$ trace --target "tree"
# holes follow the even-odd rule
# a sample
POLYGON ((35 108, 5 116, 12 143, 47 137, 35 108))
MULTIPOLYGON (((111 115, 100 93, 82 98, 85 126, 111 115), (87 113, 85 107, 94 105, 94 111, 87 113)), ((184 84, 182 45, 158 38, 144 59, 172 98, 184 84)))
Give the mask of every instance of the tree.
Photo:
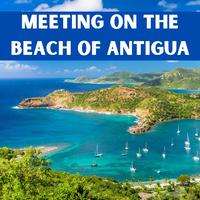
POLYGON ((182 175, 178 177, 177 180, 180 184, 181 185, 183 186, 191 184, 190 183, 190 179, 191 179, 189 175, 182 175))

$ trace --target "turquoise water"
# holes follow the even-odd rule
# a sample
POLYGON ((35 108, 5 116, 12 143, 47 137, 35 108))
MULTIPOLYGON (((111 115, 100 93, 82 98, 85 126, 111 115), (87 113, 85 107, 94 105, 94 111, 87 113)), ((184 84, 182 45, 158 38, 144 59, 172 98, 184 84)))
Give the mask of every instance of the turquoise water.
POLYGON ((0 83, 0 146, 19 147, 42 145, 53 146, 60 146, 62 149, 47 156, 52 162, 52 168, 56 170, 72 173, 79 173, 83 175, 96 175, 106 177, 110 177, 119 180, 130 180, 131 174, 129 169, 131 161, 133 160, 134 166, 137 170, 133 176, 136 180, 140 177, 144 182, 151 175, 155 179, 174 178, 181 174, 199 174, 200 170, 200 162, 194 162, 192 158, 200 148, 200 144, 194 135, 196 127, 200 129, 200 120, 189 120, 173 121, 160 124, 154 127, 150 133, 141 135, 132 135, 127 132, 128 127, 136 122, 136 118, 128 116, 105 115, 90 113, 84 113, 69 111, 61 111, 42 109, 13 109, 12 107, 18 104, 21 99, 28 96, 39 96, 47 94, 55 89, 64 88, 73 91, 85 91, 97 89, 101 87, 108 87, 109 85, 76 84, 64 83, 59 79, 53 79, 45 80, 1 80, 0 83), (184 143, 188 131, 191 143, 191 151, 187 154, 184 148, 184 143), (144 147, 146 142, 150 152, 146 154, 142 153, 141 159, 136 158, 136 152, 144 147), (99 144, 99 150, 105 155, 101 158, 94 158, 96 144, 99 144), (129 147, 128 156, 121 156, 124 146, 126 142, 129 142, 129 147), (161 155, 163 151, 163 146, 166 146, 166 159, 163 159, 161 155), (176 133, 178 124, 182 132, 179 136, 176 133), (98 167, 92 169, 91 163, 98 163, 98 167), (174 147, 169 146, 173 137, 174 143, 174 147), (160 169, 160 174, 155 173, 160 169))

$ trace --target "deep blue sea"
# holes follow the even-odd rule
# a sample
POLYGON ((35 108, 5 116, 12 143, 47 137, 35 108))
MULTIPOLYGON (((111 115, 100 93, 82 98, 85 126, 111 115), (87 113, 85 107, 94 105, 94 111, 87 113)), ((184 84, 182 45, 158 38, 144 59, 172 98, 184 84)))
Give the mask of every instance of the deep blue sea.
MULTIPOLYGON (((110 85, 77 84, 69 83, 64 83, 62 79, 27 79, 19 80, 0 80, 0 146, 16 147, 39 146, 60 146, 62 149, 47 156, 52 162, 51 167, 56 170, 72 173, 79 173, 83 175, 96 175, 106 177, 110 177, 119 180, 130 180, 131 176, 130 169, 130 164, 132 160, 137 173, 131 175, 136 179, 141 178, 144 182, 151 175, 155 179, 174 178, 181 174, 189 174, 194 175, 200 173, 200 162, 194 162, 192 158, 200 148, 200 142, 194 137, 196 127, 200 129, 200 120, 189 120, 173 121, 160 124, 153 128, 150 133, 141 135, 132 135, 127 132, 128 127, 134 123, 138 119, 128 116, 121 116, 74 112, 72 111, 61 111, 42 109, 13 109, 23 98, 46 95, 56 89, 66 89, 73 92, 88 91, 110 86, 110 85), (191 144, 191 151, 187 154, 184 148, 184 142, 188 132, 191 144), (95 150, 97 143, 99 146, 99 151, 105 155, 101 158, 94 158, 95 150), (129 144, 128 156, 121 156, 126 142, 130 143, 129 144), (146 142, 150 153, 144 154, 142 150, 146 142), (142 158, 136 158, 136 153, 140 147, 141 148, 142 158), (164 145, 166 148, 166 159, 163 159, 161 155, 163 151, 164 145), (178 136, 176 132, 179 124, 182 133, 178 136), (98 167, 94 168, 90 167, 92 163, 97 163, 98 167), (172 138, 174 143, 174 148, 170 145, 172 138), (159 169, 160 174, 156 173, 159 169)), ((179 93, 194 92, 194 91, 183 91, 178 90, 179 93)))

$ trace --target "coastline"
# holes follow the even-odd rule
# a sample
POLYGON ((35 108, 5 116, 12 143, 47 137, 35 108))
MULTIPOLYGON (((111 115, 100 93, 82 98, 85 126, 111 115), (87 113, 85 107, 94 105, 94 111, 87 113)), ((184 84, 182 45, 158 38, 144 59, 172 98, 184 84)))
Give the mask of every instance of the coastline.
POLYGON ((133 125, 128 128, 128 132, 132 134, 141 134, 149 132, 155 125, 159 123, 176 119, 194 119, 200 117, 200 115, 198 112, 198 106, 200 102, 198 98, 193 97, 187 98, 178 94, 163 91, 159 89, 145 88, 132 87, 120 86, 114 86, 106 89, 83 93, 72 93, 66 90, 56 90, 44 97, 40 97, 28 98, 22 100, 16 108, 40 108, 75 111, 79 112, 90 113, 94 113, 112 115, 126 115, 135 117, 139 119, 133 125), (184 101, 189 111, 185 111, 183 106, 179 106, 178 102, 184 101), (104 106, 102 100, 106 102, 104 106), (191 107, 191 103, 193 103, 193 107, 191 107), (168 110, 167 106, 169 106, 169 110, 168 110), (178 112, 184 112, 181 114, 178 112))
MULTIPOLYGON (((106 111, 99 111, 90 109, 74 108, 63 108, 54 106, 44 107, 23 107, 15 106, 11 108, 16 109, 43 109, 56 110, 67 111, 71 111, 83 113, 91 113, 105 115, 115 115, 124 116, 128 116, 136 118, 137 119, 133 121, 136 123, 136 124, 127 128, 129 129, 127 130, 130 134, 135 134, 131 132, 130 133, 130 129, 136 127, 140 126, 140 124, 143 120, 144 119, 140 116, 139 116, 135 113, 117 113, 106 111)), ((144 131, 143 133, 145 133, 144 131)))
MULTIPOLYGON (((48 146, 50 145, 46 146, 44 145, 42 146, 31 146, 35 149, 39 149, 41 151, 41 155, 45 156, 46 155, 50 154, 63 149, 67 147, 65 146, 48 146)), ((25 147, 21 148, 13 148, 13 150, 24 150, 28 148, 29 147, 25 147)))
POLYGON ((196 120, 199 118, 176 118, 168 120, 157 122, 153 124, 150 125, 146 122, 147 118, 137 111, 130 113, 117 113, 106 111, 99 111, 90 109, 76 108, 65 108, 53 106, 43 107, 24 107, 14 106, 13 109, 43 109, 56 110, 67 111, 71 111, 83 113, 92 113, 106 115, 115 115, 124 116, 128 116, 136 118, 137 119, 133 121, 137 124, 128 127, 127 131, 131 134, 135 134, 136 135, 141 134, 145 134, 149 132, 152 128, 161 123, 172 121, 182 120, 187 119, 192 119, 196 120))
POLYGON ((87 82, 80 82, 72 81, 68 80, 70 81, 64 80, 64 83, 68 83, 81 84, 90 84, 103 85, 110 84, 108 85, 113 85, 124 84, 122 83, 111 83, 109 82, 110 83, 105 83, 99 82, 101 83, 87 82))
MULTIPOLYGON (((140 189, 144 187, 142 186, 144 186, 149 189, 154 189, 156 188, 158 183, 159 183, 162 188, 170 186, 170 182, 174 183, 175 185, 176 186, 181 184, 178 181, 177 183, 177 178, 173 178, 171 179, 163 179, 151 181, 143 181, 140 183, 133 183, 133 186, 131 186, 135 189, 140 189)), ((193 182, 200 183, 200 175, 191 175, 191 176, 189 175, 191 179, 190 182, 193 183, 193 182)))
MULTIPOLYGON (((132 187, 136 189, 143 188, 144 186, 148 188, 149 189, 153 189, 158 185, 156 184, 160 183, 161 187, 165 187, 170 186, 170 182, 172 182, 176 185, 180 185, 179 184, 177 181, 177 176, 176 178, 162 179, 155 179, 152 181, 142 181, 141 183, 137 182, 134 182, 132 186, 132 187)), ((63 149, 69 146, 33 146, 33 148, 38 149, 40 149, 42 153, 41 154, 42 156, 46 156, 52 153, 54 153, 63 149)), ((192 182, 196 182, 200 183, 200 174, 189 174, 189 175, 191 178, 191 184, 192 182)), ((24 147, 22 148, 13 148, 13 150, 24 150, 28 147, 24 147)), ((129 183, 131 184, 130 181, 129 183)))
MULTIPOLYGON (((109 112, 96 112, 98 111, 87 109, 89 110, 77 109, 70 109, 64 108, 46 107, 42 108, 38 107, 36 109, 45 109, 59 110, 70 111, 86 113, 94 113, 98 114, 113 115, 121 115, 132 116, 136 117, 135 115, 127 114, 120 114, 109 112)), ((165 187, 169 186, 169 181, 176 183, 176 178, 170 178, 166 180, 164 179, 154 179, 154 181, 146 181, 142 182, 142 184, 150 189, 156 187, 158 182, 161 183, 161 186, 165 187)), ((54 153, 55 152, 60 150, 58 146, 57 148, 50 150, 52 149, 47 150, 46 154, 54 153)), ((199 178, 199 175, 191 174, 190 173, 191 178, 199 178)), ((183 119, 173 119, 171 120, 163 121, 163 122, 172 121, 181 120, 185 120, 183 119)), ((139 183, 134 183, 134 187, 141 187, 139 183)), ((18 108, 18 106, 17 105, 16 109, 30 109, 28 108, 18 108)), ((163 123, 161 122, 154 124, 154 126, 155 126, 160 123, 163 123)), ((47 148, 50 147, 57 147, 55 146, 47 146, 47 148)), ((32 107, 32 109, 35 109, 35 108, 36 107, 32 107)), ((138 116, 137 119, 141 120, 138 116)), ((46 146, 42 146, 40 147, 44 147, 46 146)), ((199 181, 200 183, 200 178, 199 181)))

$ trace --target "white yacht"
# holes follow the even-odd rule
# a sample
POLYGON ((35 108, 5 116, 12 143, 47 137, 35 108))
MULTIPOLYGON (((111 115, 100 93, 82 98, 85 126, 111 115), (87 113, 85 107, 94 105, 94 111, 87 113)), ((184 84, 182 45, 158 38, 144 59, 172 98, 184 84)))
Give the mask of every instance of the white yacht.
POLYGON ((92 165, 91 163, 91 167, 97 167, 99 165, 97 163, 93 163, 92 165))
POLYGON ((126 142, 125 146, 125 150, 128 150, 128 142, 126 142))
POLYGON ((187 145, 184 147, 187 152, 189 152, 191 149, 190 145, 187 145))
POLYGON ((187 134, 187 140, 185 141, 185 145, 188 146, 190 146, 190 141, 188 133, 187 134))
POLYGON ((196 129, 195 136, 196 137, 198 137, 199 136, 198 129, 196 129))
POLYGON ((101 153, 99 153, 99 148, 97 143, 96 149, 96 153, 95 156, 98 157, 102 157, 104 155, 101 153))
POLYGON ((193 157, 194 162, 195 161, 199 161, 200 159, 198 151, 196 155, 196 156, 193 157))
POLYGON ((166 150, 164 145, 164 149, 162 155, 163 159, 167 158, 166 157, 166 150))
POLYGON ((156 170, 156 173, 159 174, 160 174, 160 170, 156 170))
POLYGON ((131 163, 130 169, 131 173, 135 173, 136 172, 136 168, 133 167, 133 160, 131 163))
POLYGON ((172 137, 171 143, 171 147, 175 146, 174 145, 173 139, 172 137))
POLYGON ((149 149, 147 148, 147 144, 144 145, 146 146, 142 149, 144 153, 148 153, 149 149))
POLYGON ((177 134, 180 134, 181 132, 178 124, 177 134))
POLYGON ((140 147, 139 150, 136 154, 137 158, 140 158, 142 155, 140 151, 140 147))

